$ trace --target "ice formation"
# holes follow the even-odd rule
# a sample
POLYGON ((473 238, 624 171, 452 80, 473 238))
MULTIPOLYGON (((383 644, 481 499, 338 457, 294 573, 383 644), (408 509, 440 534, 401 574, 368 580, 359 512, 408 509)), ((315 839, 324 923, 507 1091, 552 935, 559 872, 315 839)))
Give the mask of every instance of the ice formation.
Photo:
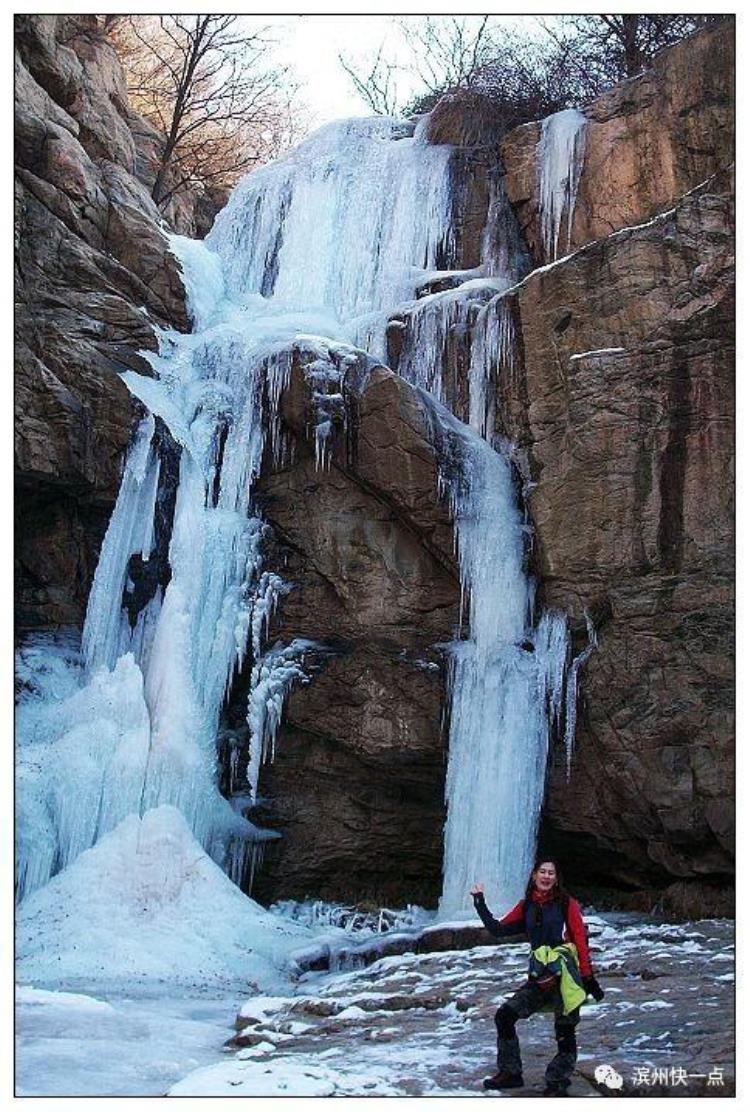
POLYGON ((503 907, 518 898, 534 853, 551 725, 560 720, 568 651, 567 625, 564 615, 546 612, 535 627, 533 583, 524 571, 525 522, 510 460, 428 397, 423 396, 441 458, 441 483, 454 520, 462 590, 468 613, 468 636, 449 646, 450 709, 443 881, 439 912, 443 918, 470 908, 469 890, 477 880, 484 883, 490 902, 503 907))
MULTIPOLYGON (((366 322, 384 321, 389 306, 413 293, 422 275, 442 264, 451 239, 449 171, 452 148, 429 146, 406 121, 378 119, 336 123, 321 130, 284 159, 244 179, 204 244, 174 235, 170 242, 182 268, 193 326, 191 335, 162 331, 158 355, 150 355, 154 377, 127 372, 122 377, 146 412, 133 441, 93 584, 82 639, 82 661, 69 662, 70 680, 61 699, 31 675, 18 716, 19 898, 45 883, 126 817, 167 803, 178 807, 202 846, 236 878, 242 875, 244 858, 264 835, 220 794, 217 784, 217 734, 222 706, 249 647, 253 661, 247 715, 250 734, 249 799, 254 800, 261 763, 272 756, 285 696, 295 682, 305 682, 310 642, 264 648, 263 641, 276 602, 291 587, 263 567, 266 527, 251 494, 267 449, 278 459, 283 451, 277 408, 295 356, 303 365, 314 396, 316 459, 326 467, 331 429, 342 417, 344 376, 367 357, 348 343, 366 322), (161 471, 156 424, 167 430, 180 464, 168 552, 169 580, 158 584, 135 616, 124 604, 134 559, 148 568, 153 558, 161 471)), ((42 645, 33 658, 44 673, 42 645)))
POLYGON ((571 765, 575 735, 576 709, 578 690, 578 675, 581 667, 589 659, 597 644, 597 632, 589 612, 585 612, 588 640, 587 645, 572 661, 566 677, 566 686, 565 695, 566 703, 564 740, 565 744, 567 774, 570 778, 571 765))
POLYGON ((452 246, 450 170, 453 148, 426 144, 421 128, 400 119, 382 118, 336 122, 322 128, 283 159, 244 178, 226 207, 218 216, 207 243, 223 259, 227 291, 236 301, 256 293, 272 299, 276 305, 305 310, 330 318, 323 334, 357 342, 382 312, 413 296, 416 275, 444 264, 452 246))
POLYGON ((534 850, 551 730, 574 737, 576 686, 565 687, 570 651, 567 624, 562 614, 544 612, 534 624, 533 585, 524 570, 525 535, 530 531, 523 517, 511 459, 495 435, 495 400, 500 381, 515 372, 515 329, 511 306, 504 293, 523 277, 529 265, 500 180, 494 182, 483 245, 482 276, 471 277, 446 291, 426 295, 404 313, 397 371, 439 403, 464 405, 469 429, 432 402, 428 403, 441 458, 441 481, 453 512, 464 596, 468 597, 469 635, 449 648, 449 760, 446 786, 447 818, 444 843, 444 880, 439 912, 444 917, 470 909, 469 889, 475 881, 484 881, 489 897, 499 906, 513 902, 523 887, 534 850), (445 375, 461 358, 468 367, 468 399, 450 398, 445 375))
POLYGON ((397 364, 398 373, 413 384, 426 390, 446 405, 450 402, 448 387, 444 378, 447 368, 456 362, 455 351, 472 343, 472 326, 484 304, 498 292, 500 287, 492 282, 470 280, 453 289, 430 295, 417 302, 406 317, 402 349, 397 364), (453 350, 448 346, 453 341, 453 350))
POLYGON ((560 240, 564 217, 567 216, 565 250, 569 250, 574 212, 585 152, 586 116, 574 109, 565 109, 548 117, 543 121, 537 152, 539 215, 543 251, 548 262, 557 259, 561 251, 560 240))
POLYGON ((491 175, 488 214, 482 239, 481 264, 475 271, 459 272, 452 288, 426 295, 408 307, 402 321, 390 322, 400 328, 402 334, 396 365, 399 374, 430 393, 451 408, 450 386, 445 380, 445 371, 465 360, 468 364, 469 397, 468 422, 484 439, 492 440, 495 423, 494 400, 499 377, 513 370, 513 322, 509 306, 503 294, 514 286, 528 273, 531 263, 507 195, 501 174, 491 175))
POLYGON ((284 985, 278 971, 289 953, 311 939, 312 933, 304 924, 283 920, 244 895, 197 843, 178 809, 167 805, 145 811, 142 818, 133 812, 47 884, 24 899, 17 912, 18 978, 23 982, 40 982, 49 987, 80 990, 96 981, 105 993, 107 985, 128 984, 132 991, 161 979, 174 987, 190 987, 199 981, 202 985, 245 987, 251 978, 271 991, 284 985))
POLYGON ((478 314, 472 337, 469 371, 469 424, 484 439, 492 441, 495 429, 495 398, 500 379, 505 376, 512 377, 515 367, 515 328, 512 313, 508 302, 502 295, 491 299, 478 314))
POLYGON ((533 586, 524 569, 525 523, 510 459, 493 448, 495 377, 513 369, 513 331, 503 293, 528 266, 499 179, 494 185, 481 266, 456 289, 418 302, 416 293, 429 277, 455 266, 450 147, 428 145, 419 124, 380 118, 331 123, 278 162, 251 174, 237 187, 205 243, 170 237, 185 279, 193 331, 162 331, 151 378, 129 371, 121 376, 146 413, 136 431, 92 588, 80 650, 42 642, 22 652, 23 691, 18 716, 18 895, 26 898, 85 859, 89 870, 107 858, 94 852, 117 832, 124 841, 166 807, 177 809, 196 844, 239 882, 266 837, 243 815, 255 798, 262 762, 272 758, 286 695, 295 683, 305 683, 319 646, 303 641, 265 646, 270 616, 292 586, 263 566, 268 530, 252 495, 264 458, 281 459, 285 451, 278 406, 295 360, 311 387, 317 466, 329 466, 331 430, 344 419, 346 378, 385 353, 386 325, 395 310, 416 306, 416 349, 404 353, 402 371, 420 386, 441 452, 442 487, 455 516, 458 553, 468 612, 468 637, 449 647, 451 706, 443 913, 464 909, 469 883, 482 878, 496 903, 515 893, 534 847, 550 724, 560 720, 568 642, 562 617, 533 614, 533 586), (231 802, 218 790, 217 747, 222 707, 249 655, 247 712, 250 746, 247 776, 231 802), (470 328, 469 426, 461 424, 439 403, 445 392, 439 373, 449 331, 470 328), (156 535, 167 496, 166 457, 176 478, 168 537, 156 535), (138 596, 134 576, 151 587, 138 596))

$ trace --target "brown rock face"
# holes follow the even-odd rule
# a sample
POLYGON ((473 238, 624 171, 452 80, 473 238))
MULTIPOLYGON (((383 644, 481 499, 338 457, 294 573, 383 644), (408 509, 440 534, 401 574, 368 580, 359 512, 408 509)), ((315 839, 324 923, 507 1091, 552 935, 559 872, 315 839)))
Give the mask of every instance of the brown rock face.
POLYGON ((294 462, 270 473, 260 486, 266 515, 278 538, 275 566, 295 588, 282 600, 270 639, 310 638, 333 652, 309 685, 297 687, 289 697, 274 762, 263 767, 258 791, 270 801, 260 814, 264 825, 284 830, 284 839, 269 846, 254 893, 263 899, 310 896, 396 903, 437 901, 441 880, 445 744, 442 732, 442 709, 445 700, 442 658, 437 646, 453 637, 458 615, 458 592, 451 524, 437 497, 436 460, 417 399, 408 385, 382 367, 371 371, 363 389, 348 391, 346 428, 335 433, 331 468, 316 468, 312 446, 306 435, 309 395, 298 363, 282 406, 285 431, 294 437, 294 462))
POLYGON ((144 185, 136 177, 136 146, 130 128, 123 74, 111 45, 98 33, 96 18, 23 16, 16 19, 16 358, 17 593, 19 629, 81 623, 101 538, 118 489, 123 452, 130 438, 133 413, 130 396, 116 373, 129 367, 146 368, 137 350, 156 348, 152 322, 187 328, 184 293, 175 262, 157 225, 159 216, 144 185))
MULTIPOLYGON (((705 892, 719 892, 731 880, 733 847, 733 220, 731 179, 733 26, 727 23, 664 52, 649 72, 612 90, 587 107, 587 146, 573 222, 571 257, 535 271, 486 311, 513 323, 512 357, 494 368, 496 433, 521 449, 520 464, 530 483, 529 507, 535 528, 537 570, 544 602, 569 614, 577 653, 587 645, 586 613, 598 628, 598 646, 581 670, 576 747, 569 780, 564 755, 556 752, 549 778, 540 844, 560 854, 582 884, 657 889, 673 882, 685 885, 674 906, 706 907, 705 892)), ((542 264, 537 193, 537 143, 542 125, 534 123, 511 131, 502 142, 505 184, 535 261, 542 264)), ((469 420, 467 369, 478 332, 477 309, 489 290, 476 287, 462 300, 460 313, 445 312, 441 378, 448 403, 461 420, 469 420)), ((389 356, 399 367, 419 337, 419 304, 392 322, 389 356)))
POLYGON ((521 368, 502 382, 498 408, 503 432, 527 449, 534 486, 530 496, 545 602, 565 610, 581 627, 587 610, 599 628, 599 644, 582 673, 583 698, 570 781, 561 762, 551 770, 542 841, 559 849, 582 878, 636 885, 673 878, 731 878, 733 839, 733 477, 733 219, 726 181, 715 178, 653 223, 599 240, 558 264, 530 275, 514 295, 521 368))
MULTIPOLYGON (((733 162, 734 22, 730 21, 701 32, 660 54, 650 69, 637 77, 621 83, 584 108, 588 121, 586 128, 586 149, 569 245, 562 241, 560 254, 656 215, 694 187, 733 162)), ((508 192, 537 264, 545 263, 538 220, 538 187, 536 149, 542 126, 534 122, 510 132, 500 145, 508 192)))

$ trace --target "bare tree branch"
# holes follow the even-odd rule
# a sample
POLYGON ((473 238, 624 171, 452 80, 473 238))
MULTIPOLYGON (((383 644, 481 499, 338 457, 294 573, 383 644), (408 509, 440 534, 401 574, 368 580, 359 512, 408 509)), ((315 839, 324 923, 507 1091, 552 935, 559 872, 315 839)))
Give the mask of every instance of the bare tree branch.
POLYGON ((343 55, 338 58, 358 94, 374 112, 405 115, 429 111, 444 94, 464 90, 483 93, 501 102, 504 119, 524 122, 563 108, 588 101, 621 79, 638 74, 660 50, 704 26, 727 17, 699 15, 631 14, 623 15, 583 15, 536 17, 536 24, 546 33, 541 37, 525 32, 522 19, 513 27, 501 26, 489 16, 405 16, 394 22, 402 38, 400 54, 409 54, 412 64, 402 66, 386 55, 383 44, 370 59, 355 63, 343 55), (408 100, 399 94, 398 79, 407 70, 418 78, 420 90, 408 100))
POLYGON ((249 29, 241 16, 213 15, 133 15, 116 19, 110 29, 126 72, 129 95, 134 108, 165 135, 151 193, 162 208, 185 187, 208 182, 231 185, 245 169, 276 156, 296 133, 290 105, 296 89, 286 68, 273 61, 272 44, 267 28, 249 29))

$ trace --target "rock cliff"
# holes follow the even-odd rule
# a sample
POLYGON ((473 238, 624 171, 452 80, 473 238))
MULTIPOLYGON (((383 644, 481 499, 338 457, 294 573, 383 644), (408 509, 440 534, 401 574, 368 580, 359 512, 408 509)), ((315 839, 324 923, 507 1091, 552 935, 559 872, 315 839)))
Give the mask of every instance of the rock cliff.
MULTIPOLYGON (((517 220, 515 253, 538 267, 490 308, 506 314, 513 357, 509 370, 495 369, 494 432, 516 444, 535 532, 534 558, 543 602, 569 614, 577 654, 587 645, 587 615, 597 632, 597 647, 580 670, 578 729, 570 777, 557 747, 552 755, 541 841, 567 859, 579 885, 671 893, 681 913, 712 912, 732 876, 733 382, 732 25, 696 35, 660 56, 652 69, 586 105, 586 149, 566 257, 546 266, 539 221, 536 122, 514 130, 498 146, 460 152, 463 196, 457 239, 460 266, 476 267, 494 230, 493 181, 500 175, 517 220)), ((414 389, 383 366, 347 380, 345 420, 332 433, 330 466, 316 467, 304 359, 298 357, 281 406, 282 424, 292 450, 282 466, 266 466, 258 495, 274 531, 273 564, 296 588, 282 600, 270 638, 309 638, 324 647, 313 682, 291 692, 274 762, 263 767, 256 817, 286 836, 269 846, 257 884, 259 897, 303 896, 433 903, 439 894, 445 769, 443 642, 455 636, 459 593, 450 521, 437 495, 436 461, 414 389)), ((182 283, 149 194, 158 136, 128 108, 121 68, 95 17, 20 17, 16 21, 16 344, 17 586, 19 630, 81 624, 97 554, 115 496, 136 411, 117 371, 149 368, 137 352, 156 346, 152 324, 187 329, 182 283)), ((448 398, 457 415, 467 420, 469 352, 476 315, 492 295, 477 289, 475 310, 448 337, 442 359, 448 398)), ((389 360, 395 370, 411 324, 406 312, 389 334, 389 360)), ((199 217, 183 208, 169 214, 175 228, 192 231, 199 217)), ((240 683, 226 725, 236 728, 242 694, 240 683)))
POLYGON ((133 415, 132 401, 117 372, 129 367, 146 368, 137 351, 156 348, 152 323, 187 328, 183 287, 146 185, 139 177, 139 154, 120 64, 93 17, 16 17, 16 483, 16 574, 18 630, 81 623, 100 543, 118 489, 123 452, 130 438, 133 415))
MULTIPOLYGON (((732 137, 733 29, 731 25, 700 34, 661 55, 651 71, 616 88, 587 107, 587 144, 567 259, 531 274, 510 297, 519 344, 513 373, 499 386, 499 427, 528 453, 533 488, 528 499, 537 535, 539 571, 547 604, 563 607, 581 629, 588 610, 598 627, 599 644, 582 671, 582 706, 570 779, 560 761, 552 768, 543 820, 542 840, 561 852, 583 880, 662 889, 678 880, 695 882, 695 907, 709 914, 733 869, 733 585, 734 565, 733 440, 733 264, 732 137)), ((512 133, 502 146, 509 192, 537 259, 540 247, 528 167, 536 124, 512 133)), ((685 885, 675 884, 674 901, 685 900, 685 885)))
MULTIPOLYGON (((647 71, 612 88, 582 109, 586 119, 586 150, 567 250, 573 249, 653 217, 691 189, 733 161, 734 25, 731 21, 703 31, 660 53, 647 71)), ((515 129, 504 138, 500 147, 507 191, 534 257, 538 264, 547 262, 542 249, 539 221, 539 185, 536 152, 542 125, 538 121, 515 129)))
MULTIPOLYGON (((479 283, 459 299, 441 293, 428 309, 441 337, 440 375, 448 404, 461 419, 469 421, 472 354, 483 334, 505 335, 505 349, 490 369, 495 434, 515 445, 535 530, 535 561, 543 601, 568 613, 577 653, 588 645, 587 614, 597 629, 598 647, 581 667, 575 753, 569 777, 563 752, 554 750, 542 825, 542 842, 569 862, 581 884, 643 888, 646 903, 671 883, 682 909, 691 882, 698 910, 707 910, 731 878, 733 853, 733 282, 733 26, 727 23, 664 51, 651 69, 584 106, 585 151, 567 240, 568 212, 563 212, 560 258, 551 263, 543 235, 540 175, 542 123, 527 124, 465 156, 473 202, 463 229, 465 258, 474 266, 480 250, 471 229, 486 224, 485 236, 498 239, 490 196, 486 177, 501 166, 505 190, 522 230, 532 272, 501 297, 479 283), (483 199, 488 216, 476 218, 483 199)), ((402 369, 428 331, 420 303, 395 318, 389 331, 390 365, 402 369)), ((453 142, 469 131, 456 102, 436 138, 453 142)))
MULTIPOLYGON (((542 842, 566 858, 582 884, 646 887, 650 899, 671 882, 682 910, 691 880, 698 910, 709 912, 733 874, 733 318, 733 26, 725 25, 697 35, 660 55, 652 69, 585 106, 586 144, 567 257, 547 266, 540 229, 537 160, 540 124, 528 124, 506 135, 501 146, 506 188, 538 268, 493 306, 510 317, 512 356, 497 372, 496 431, 523 449, 543 599, 567 612, 584 648, 587 612, 598 630, 598 646, 582 669, 576 750, 569 778, 561 754, 553 760, 542 823, 542 842)), ((450 334, 446 363, 466 363, 466 334, 450 334)), ((455 410, 466 420, 469 400, 448 377, 448 392, 455 410)))
POLYGON ((562 263, 532 275, 513 296, 523 348, 514 379, 503 384, 501 410, 506 433, 527 448, 533 485, 529 500, 537 535, 539 568, 546 603, 564 608, 581 627, 587 610, 598 628, 598 646, 583 669, 582 707, 570 780, 556 767, 550 780, 545 815, 546 837, 592 879, 659 885, 672 877, 729 878, 732 866, 733 632, 733 220, 727 182, 718 175, 644 227, 623 230, 584 248, 562 263))
POLYGON ((318 470, 309 438, 310 396, 300 366, 296 366, 281 409, 285 428, 294 438, 294 462, 269 473, 261 485, 264 511, 277 536, 276 568, 296 586, 281 604, 271 638, 305 637, 325 645, 332 654, 310 685, 296 688, 288 700, 275 758, 261 773, 261 792, 270 802, 256 814, 265 825, 283 829, 284 839, 270 846, 258 882, 258 894, 342 898, 399 903, 405 900, 434 902, 440 890, 444 812, 445 745, 441 723, 445 699, 442 657, 436 645, 452 639, 458 618, 459 591, 450 518, 437 497, 437 458, 412 387, 383 367, 372 370, 361 387, 348 385, 346 422, 333 437, 331 466, 318 470))

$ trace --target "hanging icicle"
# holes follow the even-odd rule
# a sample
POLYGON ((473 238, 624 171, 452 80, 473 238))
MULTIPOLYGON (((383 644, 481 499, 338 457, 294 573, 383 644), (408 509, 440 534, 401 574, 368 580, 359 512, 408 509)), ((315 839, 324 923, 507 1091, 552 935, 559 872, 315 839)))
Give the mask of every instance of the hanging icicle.
POLYGON ((537 153, 537 163, 540 229, 545 261, 553 261, 570 248, 573 218, 585 153, 586 117, 576 109, 566 109, 543 119, 537 153), (560 238, 565 215, 567 216, 566 239, 561 249, 560 238))

